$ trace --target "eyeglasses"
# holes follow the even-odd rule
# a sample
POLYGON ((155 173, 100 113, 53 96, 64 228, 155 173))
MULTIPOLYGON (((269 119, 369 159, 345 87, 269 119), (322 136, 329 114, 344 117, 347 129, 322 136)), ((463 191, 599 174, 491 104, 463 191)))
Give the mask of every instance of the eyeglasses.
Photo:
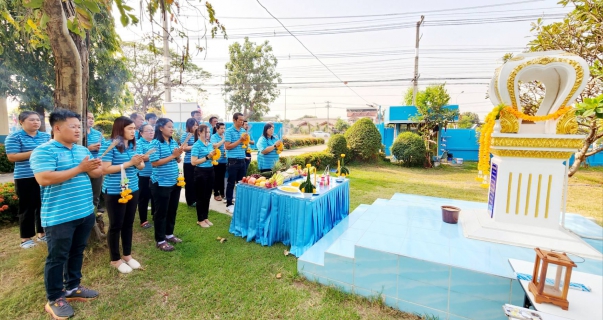
POLYGON ((154 130, 144 130, 143 133, 154 133, 154 130))

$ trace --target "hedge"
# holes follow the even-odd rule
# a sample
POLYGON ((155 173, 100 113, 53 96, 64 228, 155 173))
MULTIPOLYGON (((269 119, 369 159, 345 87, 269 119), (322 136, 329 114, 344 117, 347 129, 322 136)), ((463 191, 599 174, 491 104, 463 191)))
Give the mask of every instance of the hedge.
POLYGON ((349 151, 347 143, 347 141, 344 135, 340 134, 336 134, 331 137, 328 142, 328 151, 336 158, 340 157, 341 154, 344 154, 349 155, 349 151))
POLYGON ((0 145, 0 172, 5 173, 14 172, 14 163, 9 161, 7 157, 5 147, 4 145, 0 145))
POLYGON ((324 151, 322 152, 310 152, 295 156, 281 157, 280 160, 283 164, 285 163, 287 158, 293 158, 293 164, 301 165, 305 167, 306 164, 310 164, 314 166, 318 169, 324 169, 328 164, 332 168, 336 168, 337 158, 333 156, 330 152, 324 151))
POLYGON ((315 145, 324 144, 325 142, 323 138, 302 138, 296 139, 284 138, 283 140, 283 144, 285 149, 290 149, 298 147, 310 146, 315 145))
POLYGON ((16 195, 14 183, 10 182, 5 183, 0 183, 0 225, 10 224, 18 221, 18 198, 16 195))
POLYGON ((398 160, 401 161, 404 166, 420 166, 424 164, 426 153, 425 142, 418 134, 411 132, 404 132, 397 137, 391 148, 392 155, 398 160))
POLYGON ((354 158, 363 161, 369 161, 376 160, 382 145, 381 140, 381 134, 373 122, 368 118, 362 118, 354 123, 346 132, 345 136, 348 145, 354 158))

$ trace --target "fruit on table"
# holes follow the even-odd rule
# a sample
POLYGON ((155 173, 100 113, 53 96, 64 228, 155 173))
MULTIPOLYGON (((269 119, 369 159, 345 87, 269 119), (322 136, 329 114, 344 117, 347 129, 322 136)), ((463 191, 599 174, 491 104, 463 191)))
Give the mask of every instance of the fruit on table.
POLYGON ((259 181, 259 186, 262 187, 266 187, 266 181, 261 181, 260 183, 259 181))
POLYGON ((299 181, 295 181, 291 183, 291 186, 295 187, 299 187, 300 186, 300 182, 299 181))
POLYGON ((251 185, 255 185, 256 181, 256 180, 257 179, 252 177, 248 179, 247 182, 247 183, 251 185))

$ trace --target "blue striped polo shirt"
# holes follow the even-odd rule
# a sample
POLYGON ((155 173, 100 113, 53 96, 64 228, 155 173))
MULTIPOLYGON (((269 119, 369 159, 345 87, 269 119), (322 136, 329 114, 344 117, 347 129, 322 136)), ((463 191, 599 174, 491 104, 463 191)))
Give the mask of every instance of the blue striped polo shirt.
MULTIPOLYGON (((225 141, 231 143, 236 142, 241 136, 241 134, 247 132, 242 127, 237 131, 234 125, 226 130, 225 135, 225 141)), ((243 143, 241 143, 232 149, 227 151, 227 158, 232 159, 245 159, 245 149, 242 148, 243 143)))
MULTIPOLYGON (((187 163, 190 164, 191 162, 191 151, 187 152, 185 152, 184 161, 183 163, 187 163)), ((186 137, 189 134, 186 132, 184 132, 181 137, 180 139, 180 143, 181 145, 184 144, 186 137)), ((195 142, 194 137, 194 135, 191 135, 188 142, 188 146, 192 146, 195 142)))
MULTIPOLYGON (((153 148, 152 141, 148 141, 143 138, 139 138, 136 143, 136 146, 137 152, 138 150, 140 154, 144 154, 153 148)), ((150 177, 152 174, 152 166, 150 162, 151 161, 145 161, 145 168, 142 170, 138 171, 138 175, 141 176, 146 177, 150 177)))
MULTIPOLYGON (((219 159, 218 158, 218 163, 227 163, 226 152, 224 144, 222 144, 219 148, 221 155, 219 159)), ((211 136, 210 141, 212 144, 219 143, 221 140, 222 142, 222 137, 218 134, 216 133, 211 136)))
MULTIPOLYGON (((195 156, 200 159, 205 157, 214 149, 211 142, 207 142, 207 146, 201 141, 203 140, 197 140, 194 144, 190 155, 195 156)), ((209 160, 197 165, 197 167, 205 168, 209 168, 213 167, 211 159, 209 160)))
POLYGON ((274 145, 278 141, 278 137, 274 135, 268 139, 262 135, 258 141, 257 145, 258 151, 257 159, 258 161, 258 167, 260 170, 265 169, 272 169, 275 163, 279 160, 279 156, 276 152, 276 148, 267 154, 262 154, 262 151, 268 147, 274 145))
MULTIPOLYGON (((64 182, 47 186, 41 186, 42 203, 41 214, 41 222, 43 227, 53 226, 86 217, 94 212, 94 208, 92 198, 93 197, 90 179, 87 173, 83 172, 64 182)), ((77 167, 87 155, 92 158, 91 154, 87 148, 73 143, 70 149, 53 139, 41 145, 33 151, 31 158, 31 167, 34 173, 38 173, 52 171, 65 171, 77 167)))
MULTIPOLYGON (((31 151, 37 147, 50 140, 50 136, 48 133, 37 131, 36 135, 32 137, 22 129, 9 135, 5 140, 5 148, 6 154, 13 154, 31 151)), ((14 179, 21 179, 34 177, 34 175, 30 167, 30 159, 15 162, 14 173, 14 179)))
MULTIPOLYGON (((101 147, 102 149, 103 140, 104 140, 101 132, 93 128, 90 128, 90 132, 87 136, 87 146, 101 142, 101 147)), ((99 148, 99 151, 90 151, 93 156, 93 157, 97 158, 100 150, 99 148)))
MULTIPOLYGON (((120 165, 129 161, 134 155, 138 154, 137 150, 141 150, 138 147, 136 151, 131 145, 122 153, 116 147, 110 150, 102 159, 103 162, 111 162, 111 165, 120 165)), ((110 195, 116 195, 121 193, 121 171, 118 172, 105 175, 102 188, 102 191, 110 195)), ((133 193, 139 189, 138 184, 138 169, 134 165, 125 169, 128 180, 128 187, 133 193)), ((100 148, 100 152, 102 155, 110 144, 105 144, 100 148)))
MULTIPOLYGON (((179 172, 178 165, 176 159, 172 159, 167 163, 158 167, 153 166, 151 178, 152 183, 158 183, 159 186, 166 187, 170 187, 176 185, 179 172)), ((150 162, 154 162, 172 155, 173 150, 179 147, 178 143, 174 139, 170 139, 169 142, 161 142, 156 139, 151 142, 153 146, 157 151, 150 156, 150 162)))

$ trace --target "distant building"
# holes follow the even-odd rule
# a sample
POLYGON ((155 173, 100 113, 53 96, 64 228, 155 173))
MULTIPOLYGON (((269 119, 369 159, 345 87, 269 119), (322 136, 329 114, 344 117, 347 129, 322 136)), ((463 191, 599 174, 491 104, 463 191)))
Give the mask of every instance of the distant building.
POLYGON ((348 123, 352 124, 356 122, 358 120, 364 118, 370 118, 373 123, 377 123, 378 121, 378 110, 375 108, 349 108, 351 109, 346 109, 347 113, 347 117, 348 123))
MULTIPOLYGON (((411 131, 416 132, 418 128, 418 123, 412 119, 418 115, 417 107, 413 106, 390 106, 385 108, 384 119, 384 124, 387 125, 391 124, 394 125, 394 137, 396 137, 399 133, 407 131, 411 131)), ((448 105, 444 107, 452 110, 457 110, 459 109, 458 105, 448 105)), ((459 119, 457 118, 455 121, 459 119)))

